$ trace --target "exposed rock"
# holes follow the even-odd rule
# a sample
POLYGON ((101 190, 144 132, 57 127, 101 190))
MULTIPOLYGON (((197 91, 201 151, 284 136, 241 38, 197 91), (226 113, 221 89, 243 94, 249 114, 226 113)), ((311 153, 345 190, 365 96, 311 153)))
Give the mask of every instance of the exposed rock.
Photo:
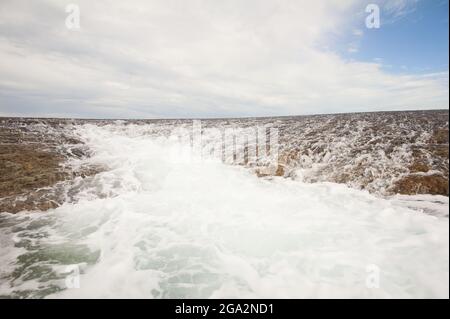
POLYGON ((410 175, 403 178, 395 184, 394 191, 396 193, 408 195, 423 194, 427 194, 449 196, 449 188, 448 179, 440 175, 410 175))
MULTIPOLYGON (((325 181, 343 183, 353 187, 384 195, 391 195, 399 192, 403 194, 427 193, 434 194, 447 194, 449 157, 448 150, 448 111, 414 111, 408 112, 359 113, 332 115, 322 115, 307 117, 289 117, 278 121, 276 126, 279 130, 279 147, 278 170, 271 174, 286 177, 295 176, 297 170, 302 169, 302 180, 311 183, 325 181)), ((268 176, 263 169, 259 168, 255 172, 260 177, 268 176)))
POLYGON ((278 164, 275 174, 275 176, 284 176, 285 174, 285 166, 280 164, 279 166, 278 164))
MULTIPOLYGON (((301 170, 304 182, 335 182, 381 194, 433 194, 448 195, 448 168, 449 164, 448 143, 448 110, 431 111, 362 113, 276 118, 208 120, 202 121, 202 127, 241 127, 268 126, 279 131, 278 162, 273 162, 272 157, 262 162, 249 160, 248 147, 244 148, 244 157, 240 164, 251 167, 259 177, 272 176, 291 177, 301 170)), ((111 120, 83 120, 0 118, 0 211, 15 212, 23 210, 44 210, 56 207, 67 199, 76 198, 77 186, 65 193, 65 188, 58 186, 74 179, 87 178, 102 171, 103 167, 82 166, 75 169, 69 166, 67 159, 82 159, 90 156, 88 148, 72 132, 73 126, 93 121, 97 125, 111 124, 111 120)), ((191 120, 131 120, 119 122, 124 125, 154 124, 163 123, 163 129, 156 125, 147 132, 156 136, 170 135, 172 125, 191 125, 191 120)))
POLYGON ((16 213, 25 210, 40 210, 44 211, 59 206, 63 201, 63 196, 55 190, 55 185, 79 176, 84 178, 102 171, 100 167, 83 166, 75 171, 65 165, 67 159, 73 157, 78 159, 89 155, 83 147, 82 142, 66 133, 56 120, 46 120, 43 130, 40 122, 33 119, 2 119, 0 123, 0 212, 16 213), (60 144, 68 144, 74 146, 65 148, 60 144), (55 127, 53 131, 48 130, 48 127, 55 127))
POLYGON ((421 172, 428 172, 430 169, 428 165, 424 162, 419 161, 415 161, 409 168, 410 172, 414 173, 421 172))
POLYGON ((444 129, 445 128, 439 128, 434 131, 432 136, 429 142, 431 143, 438 144, 448 144, 449 142, 449 132, 448 128, 444 129))
POLYGON ((0 144, 0 197, 15 195, 31 190, 50 186, 59 181, 63 180, 68 176, 60 168, 60 164, 63 160, 62 156, 53 152, 39 150, 39 145, 8 145, 0 144))

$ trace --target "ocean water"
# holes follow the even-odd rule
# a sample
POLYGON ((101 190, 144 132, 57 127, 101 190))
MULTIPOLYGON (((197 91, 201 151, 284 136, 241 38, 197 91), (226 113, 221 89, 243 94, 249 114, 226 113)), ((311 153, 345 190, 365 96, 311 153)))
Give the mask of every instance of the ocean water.
POLYGON ((69 200, 59 207, 44 213, 24 212, 15 215, 0 213, 0 296, 26 298, 328 298, 449 298, 449 242, 448 197, 427 195, 407 196, 385 196, 347 185, 318 180, 312 184, 299 174, 287 178, 282 176, 257 177, 247 165, 234 165, 212 158, 199 158, 187 141, 168 134, 172 126, 152 123, 137 125, 118 121, 104 125, 82 124, 71 126, 73 134, 85 142, 93 154, 90 158, 72 159, 72 166, 91 164, 107 167, 104 171, 94 176, 76 179, 66 186, 69 200))

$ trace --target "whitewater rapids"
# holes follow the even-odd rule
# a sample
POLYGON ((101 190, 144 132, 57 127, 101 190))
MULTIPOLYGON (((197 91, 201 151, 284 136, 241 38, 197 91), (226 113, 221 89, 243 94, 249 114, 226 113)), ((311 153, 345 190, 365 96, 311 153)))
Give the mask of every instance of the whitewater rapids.
MULTIPOLYGON (((0 297, 90 298, 326 298, 449 298, 449 220, 444 216, 428 214, 407 205, 408 197, 383 198, 339 184, 322 182, 312 184, 280 177, 260 178, 244 167, 228 165, 213 161, 193 161, 184 157, 188 147, 175 139, 145 133, 145 126, 115 124, 101 126, 87 124, 78 126, 75 131, 92 151, 92 157, 78 161, 98 165, 106 165, 108 169, 90 178, 77 180, 77 199, 45 213, 0 214, 0 297), (79 287, 67 287, 67 268, 80 270, 79 287), (370 285, 374 275, 378 277, 376 286, 370 285)), ((448 197, 433 196, 432 200, 420 200, 421 205, 437 207, 438 212, 448 210, 448 197)))

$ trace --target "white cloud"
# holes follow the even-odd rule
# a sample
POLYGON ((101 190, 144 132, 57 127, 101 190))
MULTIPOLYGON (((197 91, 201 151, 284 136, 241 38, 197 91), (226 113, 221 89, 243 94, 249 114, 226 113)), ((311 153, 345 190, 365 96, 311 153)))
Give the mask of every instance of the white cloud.
POLYGON ((348 46, 347 51, 350 53, 357 53, 359 50, 359 45, 356 43, 352 43, 348 46))
POLYGON ((427 76, 407 75, 391 75, 384 72, 379 64, 347 61, 330 51, 318 49, 334 35, 341 34, 349 23, 348 19, 357 1, 344 0, 324 1, 295 0, 285 1, 240 0, 222 1, 193 0, 189 1, 77 1, 81 10, 81 31, 70 31, 65 28, 65 4, 55 0, 32 2, 13 0, 0 3, 0 115, 52 115, 102 117, 161 117, 279 115, 379 110, 448 107, 448 73, 427 76))
POLYGON ((354 29, 353 31, 353 35, 358 36, 356 37, 360 37, 364 35, 364 32, 360 29, 354 29))
POLYGON ((416 6, 419 0, 387 0, 389 1, 384 1, 383 10, 388 14, 393 16, 394 17, 399 17, 404 16, 416 10, 416 6))

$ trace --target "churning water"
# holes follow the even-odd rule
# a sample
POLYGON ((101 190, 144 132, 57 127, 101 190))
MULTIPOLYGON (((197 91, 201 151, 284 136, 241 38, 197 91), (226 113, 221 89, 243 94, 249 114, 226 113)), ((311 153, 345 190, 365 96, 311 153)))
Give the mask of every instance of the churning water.
POLYGON ((105 171, 85 179, 78 178, 70 186, 71 191, 76 190, 76 200, 68 201, 56 209, 43 213, 0 214, 0 297, 94 297, 157 298, 235 297, 239 298, 330 297, 381 297, 436 297, 449 298, 449 222, 445 214, 427 214, 410 206, 420 206, 441 213, 448 210, 448 198, 443 196, 403 197, 381 197, 340 184, 326 182, 306 183, 299 179, 278 177, 259 178, 246 167, 213 161, 193 160, 184 156, 190 146, 164 134, 151 134, 154 125, 127 125, 115 123, 103 126, 88 124, 76 126, 75 132, 92 151, 92 157, 77 161, 108 167, 105 171))

